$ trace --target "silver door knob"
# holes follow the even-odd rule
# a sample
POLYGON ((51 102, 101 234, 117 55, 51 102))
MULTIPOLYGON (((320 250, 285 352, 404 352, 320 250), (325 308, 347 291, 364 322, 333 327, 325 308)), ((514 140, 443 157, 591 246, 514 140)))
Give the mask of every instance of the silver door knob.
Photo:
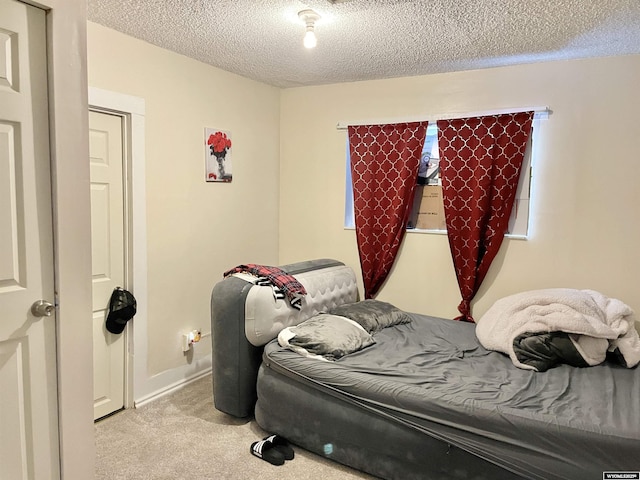
POLYGON ((51 316, 54 310, 54 305, 46 301, 42 300, 38 300, 32 304, 31 309, 32 314, 37 317, 51 316))

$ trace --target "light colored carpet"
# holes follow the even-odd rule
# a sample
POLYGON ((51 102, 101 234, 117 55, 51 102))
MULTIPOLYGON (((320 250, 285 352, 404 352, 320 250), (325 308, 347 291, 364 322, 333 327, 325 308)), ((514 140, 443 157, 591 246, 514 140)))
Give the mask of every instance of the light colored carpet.
POLYGON ((218 411, 213 405, 211 376, 206 376, 181 389, 138 408, 124 411, 95 423, 96 465, 96 480, 220 480, 234 479, 261 480, 294 480, 313 479, 333 480, 374 479, 374 477, 343 466, 294 446, 295 458, 281 466, 274 466, 250 454, 250 444, 268 435, 251 419, 236 419, 218 411))

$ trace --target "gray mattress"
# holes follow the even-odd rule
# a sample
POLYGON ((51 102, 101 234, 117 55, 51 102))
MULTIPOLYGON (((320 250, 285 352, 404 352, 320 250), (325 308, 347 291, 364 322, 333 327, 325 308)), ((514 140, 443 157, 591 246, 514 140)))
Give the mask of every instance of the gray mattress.
MULTIPOLYGON (((275 339, 265 347, 258 387, 257 419, 264 428, 290 437, 305 447, 321 441, 326 454, 326 445, 340 444, 341 438, 327 439, 333 430, 345 436, 338 423, 349 421, 348 417, 328 419, 321 413, 342 410, 367 413, 361 422, 380 422, 379 431, 384 436, 384 429, 394 429, 394 436, 407 437, 406 445, 413 445, 422 437, 425 449, 418 445, 415 452, 391 455, 406 465, 406 475, 395 465, 393 471, 386 473, 382 464, 368 470, 389 478, 420 478, 421 463, 445 462, 443 478, 471 478, 600 479, 603 471, 640 470, 640 369, 627 369, 606 363, 597 367, 581 368, 561 365, 542 373, 517 369, 505 355, 485 350, 475 338, 474 325, 412 314, 412 323, 388 328, 376 334, 376 344, 331 363, 305 357, 279 346, 275 339), (455 464, 456 452, 463 452, 463 462, 485 462, 487 467, 472 465, 473 474, 466 475, 464 463, 455 464), (301 412, 300 423, 306 431, 297 430, 291 414, 297 410, 301 412), (325 438, 321 440, 314 439, 314 422, 325 438), (433 459, 420 458, 420 451, 429 452, 433 459), (316 421, 313 411, 320 408, 316 421)), ((367 440, 363 435, 375 436, 377 431, 365 428, 352 443, 374 451, 385 442, 367 440)), ((339 460, 367 471, 366 465, 358 464, 357 453, 347 453, 339 460)), ((375 456, 368 455, 366 462, 375 461, 375 456)), ((384 451, 379 451, 378 459, 384 459, 384 451)))

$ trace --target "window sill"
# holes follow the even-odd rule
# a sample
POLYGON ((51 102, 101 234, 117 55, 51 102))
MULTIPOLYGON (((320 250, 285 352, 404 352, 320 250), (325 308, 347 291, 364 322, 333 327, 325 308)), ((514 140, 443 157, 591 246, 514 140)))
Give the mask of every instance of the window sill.
POLYGON ((446 235, 447 231, 445 230, 433 229, 424 229, 412 228, 408 228, 406 233, 412 233, 427 234, 446 235))

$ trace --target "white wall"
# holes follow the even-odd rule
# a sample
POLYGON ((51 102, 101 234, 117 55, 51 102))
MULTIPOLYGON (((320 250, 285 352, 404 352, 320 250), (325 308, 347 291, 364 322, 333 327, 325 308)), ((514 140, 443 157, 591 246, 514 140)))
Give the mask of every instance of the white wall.
MULTIPOLYGON (((514 107, 546 105, 554 112, 541 124, 532 193, 531 235, 528 240, 506 239, 473 305, 473 314, 478 319, 496 299, 516 291, 552 287, 590 288, 621 299, 640 312, 640 297, 637 292, 640 251, 637 246, 640 235, 640 203, 638 143, 640 128, 637 118, 640 102, 636 87, 640 78, 640 56, 632 56, 535 64, 455 73, 283 90, 281 103, 280 262, 285 263, 314 257, 335 257, 360 270, 354 230, 343 229, 346 132, 335 130, 338 122, 380 121, 450 112, 472 112, 514 107)), ((456 316, 460 298, 446 235, 410 233, 406 237, 395 266, 378 297, 404 309, 451 318, 456 316)))
MULTIPOLYGON (((334 257, 360 270, 354 231, 343 228, 346 132, 335 129, 337 122, 402 119, 451 112, 470 112, 546 104, 554 113, 541 125, 533 187, 531 234, 528 240, 507 239, 474 303, 473 315, 479 318, 496 299, 515 291, 558 286, 597 289, 640 309, 634 272, 640 271, 640 254, 635 247, 640 233, 640 216, 635 207, 640 201, 635 177, 640 170, 635 143, 640 131, 633 119, 640 108, 640 97, 634 92, 640 73, 640 56, 546 63, 415 77, 279 90, 202 64, 89 22, 88 26, 89 82, 91 86, 144 98, 146 109, 146 167, 148 255, 148 378, 184 369, 210 357, 210 339, 200 343, 192 357, 180 352, 180 334, 195 327, 209 332, 209 294, 225 269, 246 262, 281 264, 312 258, 334 257), (203 129, 209 126, 233 132, 234 181, 230 184, 206 184, 203 179, 203 129)), ((460 299, 447 240, 445 235, 408 233, 393 272, 378 297, 408 310, 446 317, 455 317, 460 299)))
POLYGON ((210 364, 211 350, 210 337, 196 345, 192 354, 184 355, 181 350, 180 338, 182 333, 197 328, 204 333, 210 332, 210 295, 213 285, 221 279, 225 270, 246 262, 278 264, 279 130, 280 90, 223 71, 89 22, 88 27, 88 70, 90 86, 142 98, 145 105, 145 140, 148 292, 147 333, 147 362, 149 378, 168 372, 189 372, 210 364), (204 182, 204 127, 218 128, 231 131, 233 144, 233 181, 228 184, 204 182))

